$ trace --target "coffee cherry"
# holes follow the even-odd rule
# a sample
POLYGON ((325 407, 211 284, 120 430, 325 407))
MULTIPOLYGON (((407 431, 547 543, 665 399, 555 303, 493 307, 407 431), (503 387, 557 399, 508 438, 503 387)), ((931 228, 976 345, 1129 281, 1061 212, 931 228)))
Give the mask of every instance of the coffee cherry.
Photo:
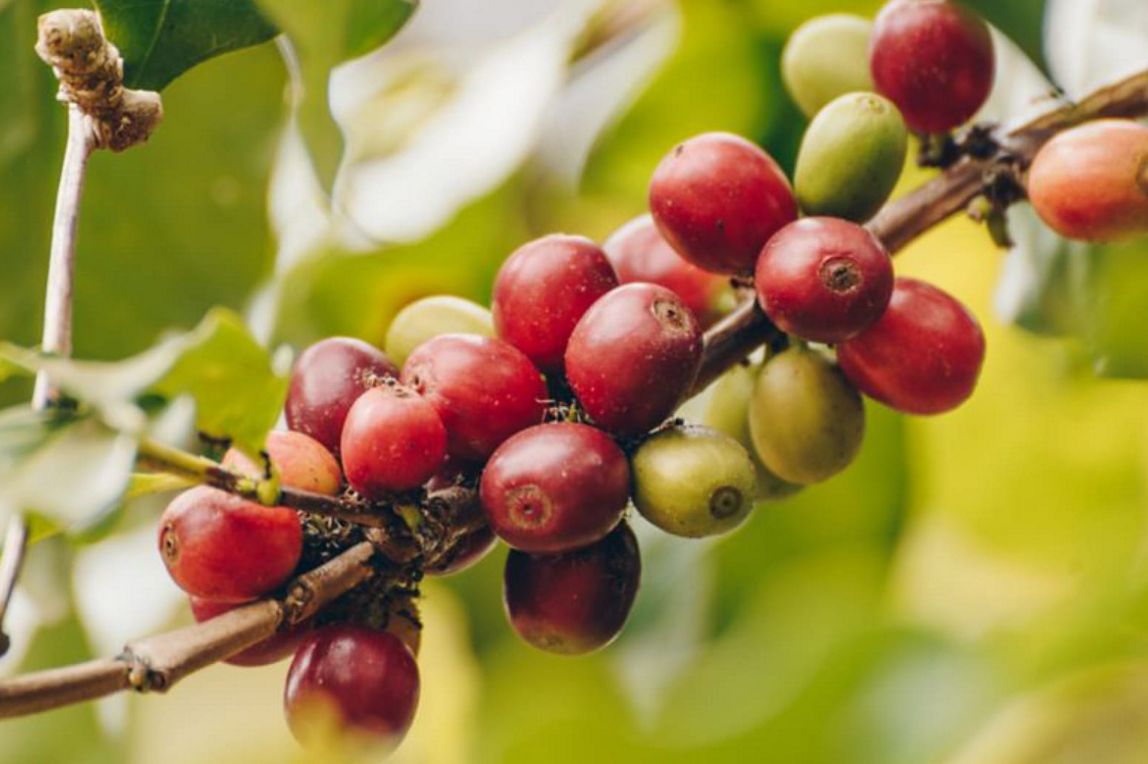
POLYGON ((782 57, 782 78, 788 92, 806 116, 811 118, 832 100, 847 93, 874 90, 868 66, 868 51, 873 23, 861 17, 849 14, 831 14, 810 19, 792 33, 785 46, 782 57))
POLYGON ((757 479, 753 463, 746 449, 731 437, 719 431, 694 425, 682 425, 661 431, 645 441, 633 456, 634 501, 640 513, 649 521, 668 533, 686 537, 704 537, 725 533, 739 526, 753 510, 757 479))
POLYGON ((649 215, 644 215, 630 221, 612 234, 604 243, 603 248, 622 284, 640 282, 657 284, 675 292, 689 309, 704 323, 707 318, 714 317, 722 297, 728 293, 728 279, 695 266, 680 255, 666 242, 649 215))
POLYGON ((893 269, 888 253, 876 237, 863 227, 835 218, 806 218, 789 225, 773 237, 763 250, 756 269, 755 282, 759 305, 775 324, 787 333, 815 342, 837 343, 856 335, 879 318, 887 306, 893 286, 893 269))
POLYGON ((852 383, 868 396, 902 412, 914 414, 937 414, 953 409, 966 400, 975 388, 985 353, 984 336, 976 319, 960 302, 938 288, 914 279, 898 278, 887 310, 880 320, 867 330, 838 348, 838 360, 842 370, 852 383))
POLYGON ((304 745, 322 743, 333 732, 351 733, 392 748, 398 745, 410 727, 418 703, 420 682, 417 664, 409 649, 394 634, 349 624, 325 626, 309 634, 298 650, 288 671, 284 700, 287 722, 293 734, 304 745))
POLYGON ((1057 135, 1038 152, 1029 171, 1027 184, 1029 197, 1040 218, 1056 232, 1068 238, 1086 241, 1109 241, 1148 233, 1148 127, 1126 120, 1109 119, 1088 123, 1057 135))
MULTIPOLYGON (((281 484, 297 489, 330 496, 338 495, 341 486, 342 478, 338 462, 326 448, 315 439, 300 432, 288 431, 274 431, 268 434, 265 450, 269 459, 278 471, 281 484)), ((222 466, 234 472, 253 478, 262 478, 267 470, 265 465, 254 461, 238 449, 232 448, 223 457, 222 466)))
POLYGON ((942 133, 963 124, 975 115, 988 98, 995 74, 995 58, 989 28, 976 14, 949 0, 891 0, 877 16, 870 49, 871 74, 879 92, 894 102, 911 128, 922 133, 942 133))
POLYGON ((159 547, 166 566, 174 581, 186 592, 195 596, 222 602, 243 602, 267 593, 286 581, 295 569, 302 551, 302 530, 297 512, 284 507, 266 507, 210 487, 198 486, 179 494, 167 507, 160 521, 159 547))
POLYGON ((783 499, 800 491, 801 486, 785 482, 764 467, 754 450, 750 433, 748 417, 749 404, 762 363, 738 364, 728 370, 703 392, 687 401, 678 411, 678 416, 706 427, 717 430, 733 438, 747 450, 754 465, 757 477, 756 498, 760 501, 770 501, 783 499))
POLYGON ((864 431, 864 408, 860 396, 833 364, 817 351, 795 346, 768 360, 758 377, 749 408, 749 421, 753 443, 758 456, 769 470, 787 482, 805 485, 825 480, 841 471, 853 461, 860 447, 864 431))
POLYGON ((356 401, 347 415, 342 437, 343 463, 349 485, 366 498, 380 500, 393 493, 414 489, 429 480, 442 465, 446 454, 447 432, 434 406, 408 388, 392 383, 369 390, 356 401))
POLYGON ((481 305, 461 297, 446 295, 435 295, 417 300, 403 307, 392 320, 386 333, 385 348, 388 356, 401 367, 415 348, 436 336, 457 333, 494 337, 495 331, 491 311, 481 305))
POLYGON ((585 315, 572 334, 566 353, 566 374, 570 385, 586 413, 601 427, 616 434, 633 435, 644 433, 662 422, 672 413, 693 382, 701 359, 702 337, 696 318, 673 292, 653 284, 629 284, 618 288, 599 300, 585 315))
POLYGON ((564 351, 571 332, 585 311, 600 297, 618 285, 618 278, 602 250, 591 241, 582 237, 563 235, 550 235, 528 243, 512 253, 499 270, 494 284, 492 310, 498 336, 523 352, 543 372, 561 371, 564 351))
POLYGON ((582 547, 601 539, 620 522, 629 497, 630 473, 625 454, 608 436, 596 428, 576 423, 555 423, 536 426, 515 434, 495 451, 483 472, 480 489, 482 504, 494 532, 513 548, 535 553, 556 553, 582 547))
POLYGON ((343 422, 350 407, 361 393, 384 378, 398 376, 398 369, 381 351, 360 340, 343 337, 333 337, 321 341, 304 350, 295 364, 285 408, 286 419, 289 429, 309 435, 338 456, 343 422))
POLYGON ((674 148, 658 165, 649 188, 649 206, 659 230, 674 249, 693 264, 712 272, 735 275, 751 273, 761 248, 773 233, 797 217, 797 206, 788 181, 778 164, 759 147, 743 138, 728 133, 707 133, 690 139, 674 148))
POLYGON ((535 647, 550 652, 569 655, 586 653, 606 646, 620 633, 627 619, 639 586, 641 565, 638 546, 632 531, 624 522, 606 537, 591 546, 559 555, 536 555, 511 549, 504 570, 504 602, 511 625, 521 638, 535 647))
POLYGON ((905 160, 908 136, 903 119, 895 106, 883 97, 872 93, 852 93, 836 99, 817 114, 804 135, 798 156, 794 181, 798 202, 806 215, 832 216, 858 222, 865 222, 878 211, 889 197, 901 173, 905 160))
MULTIPOLYGON (((267 665, 278 662, 292 655, 314 626, 309 620, 298 624, 290 625, 264 640, 226 659, 227 664, 244 667, 253 667, 267 665)), ((197 623, 201 623, 241 606, 243 603, 222 603, 191 596, 189 600, 190 609, 197 623)))
POLYGON ((454 334, 438 336, 419 346, 408 358, 401 375, 402 382, 416 390, 434 407, 447 429, 449 454, 464 461, 482 462, 508 437, 518 431, 542 421, 548 397, 546 386, 539 372, 522 352, 502 340, 473 335, 454 334))

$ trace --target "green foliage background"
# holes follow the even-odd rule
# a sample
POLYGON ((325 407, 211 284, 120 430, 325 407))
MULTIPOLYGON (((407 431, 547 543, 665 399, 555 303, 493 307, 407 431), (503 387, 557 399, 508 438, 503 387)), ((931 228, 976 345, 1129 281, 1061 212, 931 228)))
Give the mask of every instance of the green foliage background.
MULTIPOLYGON (((896 763, 1139 762, 1148 757, 1145 567, 1148 392, 1142 383, 1096 380, 1077 343, 1034 337, 995 321, 990 303, 1002 256, 973 225, 958 220, 923 238, 897 261, 898 271, 934 280, 967 302, 985 323, 990 348, 981 388, 966 408, 938 419, 907 419, 873 405, 863 456, 846 474, 783 503, 762 506, 744 530, 715 544, 644 538, 644 584, 631 624, 618 644, 595 656, 571 661, 532 652, 509 634, 500 605, 500 553, 462 576, 427 586, 423 709, 399 760, 440 762, 725 761, 896 763)), ((686 0, 676 50, 625 115, 598 142, 576 192, 524 169, 469 205, 427 240, 353 257, 328 256, 295 271, 286 282, 277 339, 296 345, 336 332, 380 342, 390 317, 407 300, 439 291, 485 300, 498 262, 521 241, 557 229, 601 237, 643 209, 648 174, 668 146, 700 130, 723 129, 753 136, 790 168, 804 123, 780 86, 776 65, 785 37, 801 20, 826 11, 875 12, 878 1, 686 0)), ((168 119, 147 145, 120 156, 96 155, 84 200, 76 306, 76 352, 83 358, 115 359, 146 350, 166 329, 190 329, 215 305, 241 309, 271 269, 275 246, 267 223, 266 190, 284 111, 285 73, 274 46, 262 45, 209 61, 179 78, 163 93, 168 119)), ((191 678, 166 697, 133 698, 120 731, 104 732, 91 705, 0 724, 0 760, 17 762, 302 761, 279 716, 283 665, 259 670, 213 669, 191 678)), ((36 15, 55 2, 0 0, 0 309, 0 338, 29 346, 37 341, 50 219, 64 128, 51 74, 30 52, 36 15)), ((39 634, 23 670, 79 661, 90 653, 81 625, 73 615, 39 634)), ((1042 3, 976 4, 1009 29, 1032 51, 1042 3)), ((65 583, 69 553, 57 539, 37 548, 65 583)), ((12 379, 0 385, 6 403, 27 397, 26 383, 12 379)), ((125 529, 154 521, 153 506, 122 519, 125 529)), ((1108 326, 1120 342, 1143 342, 1108 326)))

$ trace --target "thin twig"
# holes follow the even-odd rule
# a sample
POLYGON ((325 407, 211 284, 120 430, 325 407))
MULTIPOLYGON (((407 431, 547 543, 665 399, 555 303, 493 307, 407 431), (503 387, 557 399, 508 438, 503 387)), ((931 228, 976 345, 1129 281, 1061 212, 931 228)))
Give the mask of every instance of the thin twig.
MULTIPOLYGON (((1086 121, 1102 118, 1142 116, 1148 112, 1148 71, 1143 71, 1093 93, 1076 104, 1065 105, 1024 123, 998 129, 993 135, 1003 151, 988 159, 965 158, 932 180, 886 205, 867 226, 885 245, 891 254, 896 254, 916 238, 950 217, 963 211, 983 190, 987 174, 1003 165, 1012 165, 1021 170, 1026 169, 1040 147, 1058 132, 1086 121)), ((723 373, 781 332, 751 303, 743 306, 707 332, 701 369, 691 394, 698 394, 723 373)))
POLYGON ((21 515, 15 514, 10 517, 0 560, 0 656, 6 654, 10 646, 10 638, 3 629, 4 619, 22 568, 28 540, 28 528, 25 520, 21 515))
POLYGON ((197 625, 129 643, 118 657, 99 659, 63 668, 33 673, 0 682, 0 718, 25 715, 102 697, 127 689, 164 692, 192 672, 241 652, 274 634, 277 630, 307 619, 325 605, 373 575, 375 550, 369 542, 362 542, 321 566, 295 579, 287 588, 284 598, 262 600, 235 609, 197 625))

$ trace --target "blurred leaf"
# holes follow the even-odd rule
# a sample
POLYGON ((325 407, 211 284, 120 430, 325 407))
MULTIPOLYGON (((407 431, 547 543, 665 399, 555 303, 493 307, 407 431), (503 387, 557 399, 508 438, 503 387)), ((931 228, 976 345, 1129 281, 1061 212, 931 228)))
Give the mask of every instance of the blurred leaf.
POLYGON ((1005 3, 998 0, 961 0, 962 4, 969 6, 1016 43, 1042 71, 1048 73, 1048 64, 1044 54, 1043 35, 1046 0, 1009 0, 1005 3))
POLYGON ((252 0, 94 0, 109 39, 116 44, 124 58, 125 83, 128 87, 160 91, 186 70, 212 57, 269 40, 276 34, 276 29, 260 13, 252 0))
POLYGON ((1144 309, 1148 302, 1148 237, 1127 242, 1090 247, 1084 257, 1085 274, 1081 299, 1080 329, 1097 373, 1105 377, 1148 379, 1148 344, 1145 340, 1144 309))
POLYGON ((137 405, 144 396, 158 395, 168 400, 187 394, 196 401, 196 427, 214 438, 229 438, 251 452, 257 452, 278 417, 286 391, 287 378, 275 371, 267 351, 253 339, 240 318, 224 308, 211 311, 194 331, 164 341, 149 351, 119 363, 80 361, 43 356, 9 344, 0 344, 0 359, 16 364, 30 374, 42 370, 66 393, 98 411, 107 423, 118 429, 139 432, 145 421, 137 405))
POLYGON ((1006 256, 1001 275, 996 287, 995 306, 997 314, 1003 319, 1036 334, 1063 335, 1072 331, 1080 307, 1073 284, 1079 281, 1081 257, 1087 257, 1086 246, 1068 241, 1058 236, 1042 223, 1030 205, 1014 205, 1008 212, 1009 231, 1015 244, 1006 256))
MULTIPOLYGON (((10 511, 33 512, 42 519, 69 533, 81 532, 102 521, 109 510, 115 508, 128 482, 136 451, 136 442, 132 436, 118 433, 92 417, 63 422, 54 414, 35 412, 26 406, 0 412, 0 512, 10 511)), ((48 529, 40 525, 38 536, 46 535, 48 529)))
POLYGON ((330 73, 335 66, 363 55, 382 45, 399 31, 416 9, 418 0, 328 0, 324 2, 301 2, 297 0, 256 0, 262 9, 292 41, 300 61, 303 96, 299 111, 299 120, 316 170, 324 187, 330 189, 343 151, 342 135, 331 114, 328 95, 330 73))
POLYGON ((163 473, 133 473, 124 496, 128 500, 157 493, 163 493, 188 487, 194 485, 194 482, 173 474, 163 473))

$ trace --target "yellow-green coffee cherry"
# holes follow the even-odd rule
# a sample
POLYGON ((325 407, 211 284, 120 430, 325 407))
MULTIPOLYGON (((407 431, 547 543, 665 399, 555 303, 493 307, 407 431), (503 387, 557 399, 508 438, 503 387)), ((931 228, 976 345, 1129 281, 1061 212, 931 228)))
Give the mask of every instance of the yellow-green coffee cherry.
POLYGON ((864 410, 860 394, 851 386, 836 366, 819 352, 800 346, 795 346, 768 360, 757 379, 749 407, 749 420, 753 444, 759 458, 768 469, 785 481, 805 485, 825 480, 841 471, 853 461, 861 445, 864 429, 864 410))
POLYGON ((874 89, 869 66, 869 42, 872 31, 872 23, 864 18, 849 14, 832 14, 814 18, 802 25, 790 36, 782 55, 782 77, 787 90, 806 116, 812 118, 827 104, 841 95, 857 91, 870 91, 874 89))
POLYGON ((385 339, 385 352, 400 368, 411 352, 424 342, 442 334, 455 333, 475 334, 490 337, 495 336, 491 313, 487 308, 460 297, 445 295, 437 295, 420 299, 405 306, 392 320, 385 339))
POLYGON ((804 136, 798 156, 795 174, 795 191, 800 205, 806 215, 838 217, 860 223, 872 217, 887 200, 901 174, 907 149, 908 133, 900 113, 894 104, 883 97, 872 93, 850 93, 834 100, 817 114, 804 136))
POLYGON ((728 532, 742 523, 753 508, 756 482, 755 467, 747 450, 733 438, 714 429, 692 425, 682 425, 663 430, 650 438, 635 452, 631 463, 634 503, 645 518, 666 532, 683 537, 704 537, 728 532))
POLYGON ((765 468, 753 449, 748 420, 748 410, 756 379, 762 365, 758 363, 738 365, 728 370, 713 384, 702 393, 689 401, 679 411, 679 415, 688 420, 719 431, 732 437, 748 450, 757 472, 757 484, 756 499, 765 501, 782 499, 800 491, 801 486, 785 482, 765 468))

